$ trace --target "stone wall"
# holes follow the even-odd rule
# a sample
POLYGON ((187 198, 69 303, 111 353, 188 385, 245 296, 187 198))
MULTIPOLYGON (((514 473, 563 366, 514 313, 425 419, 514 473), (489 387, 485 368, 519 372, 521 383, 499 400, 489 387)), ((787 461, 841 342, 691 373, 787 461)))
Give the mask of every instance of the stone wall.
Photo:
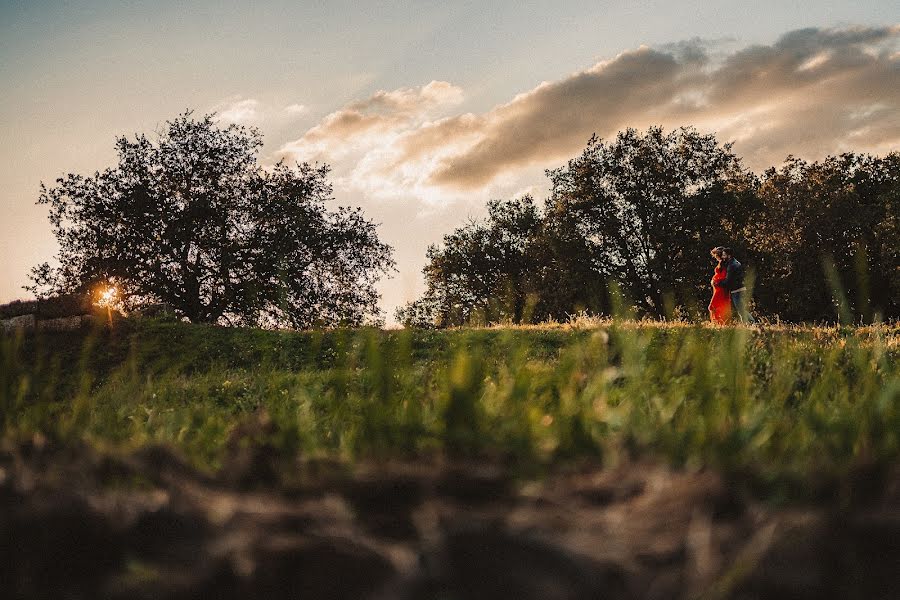
POLYGON ((5 331, 15 331, 21 329, 34 329, 36 326, 36 318, 34 314, 29 314, 10 318, 8 319, 0 320, 0 330, 5 331))
POLYGON ((37 321, 37 330, 60 331, 74 330, 80 328, 85 325, 89 324, 93 318, 91 315, 76 315, 76 316, 42 320, 37 321))
POLYGON ((91 323, 93 316, 88 314, 48 319, 38 320, 34 314, 29 314, 2 320, 0 320, 0 330, 5 331, 15 331, 20 329, 31 330, 54 331, 62 331, 75 330, 91 323))

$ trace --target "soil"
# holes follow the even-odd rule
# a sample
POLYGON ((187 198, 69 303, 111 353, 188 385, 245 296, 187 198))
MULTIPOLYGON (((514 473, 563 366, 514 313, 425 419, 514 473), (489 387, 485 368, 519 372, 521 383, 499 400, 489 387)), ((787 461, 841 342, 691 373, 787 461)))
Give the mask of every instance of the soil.
POLYGON ((584 467, 530 481, 510 478, 507 470, 491 462, 440 461, 347 465, 321 460, 298 460, 288 483, 263 448, 235 448, 219 475, 194 470, 167 448, 149 447, 128 454, 99 452, 82 446, 57 447, 39 436, 23 442, 7 443, 0 453, 0 596, 11 598, 187 598, 440 599, 821 598, 897 598, 900 594, 900 477, 896 471, 869 483, 864 499, 824 506, 778 506, 748 499, 717 473, 676 471, 648 463, 632 463, 609 469, 584 467))

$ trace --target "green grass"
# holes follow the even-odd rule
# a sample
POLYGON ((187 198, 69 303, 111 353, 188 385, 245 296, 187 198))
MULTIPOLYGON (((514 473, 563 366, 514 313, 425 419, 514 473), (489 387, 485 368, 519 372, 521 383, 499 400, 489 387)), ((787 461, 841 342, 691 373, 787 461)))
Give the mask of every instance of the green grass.
POLYGON ((860 465, 883 467, 895 465, 900 454, 900 336, 899 326, 717 328, 704 325, 624 321, 582 321, 569 325, 421 331, 370 329, 292 332, 235 329, 127 319, 109 330, 0 337, 0 426, 8 437, 40 432, 64 444, 86 440, 101 447, 130 447, 157 442, 175 446, 199 466, 217 468, 232 429, 264 410, 275 426, 261 439, 284 455, 335 455, 345 460, 450 456, 499 459, 529 472, 588 461, 608 464, 643 456, 688 468, 714 467, 734 476, 771 486, 772 493, 805 494, 813 481, 838 481, 860 465))

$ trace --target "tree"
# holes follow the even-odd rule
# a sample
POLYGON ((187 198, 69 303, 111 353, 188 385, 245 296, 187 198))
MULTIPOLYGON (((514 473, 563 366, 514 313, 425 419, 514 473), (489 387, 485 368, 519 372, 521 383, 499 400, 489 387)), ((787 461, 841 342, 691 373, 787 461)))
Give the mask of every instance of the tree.
POLYGON ((719 144, 715 137, 686 127, 667 133, 657 127, 641 133, 629 128, 609 143, 593 137, 584 152, 561 168, 547 172, 553 187, 541 210, 530 197, 489 203, 487 219, 468 223, 445 236, 442 245, 429 247, 424 272, 428 287, 423 297, 398 311, 398 320, 414 326, 449 326, 477 322, 562 320, 583 310, 608 315, 620 301, 631 299, 639 313, 660 317, 679 305, 703 315, 711 294, 709 248, 720 245, 731 246, 749 269, 756 272, 754 293, 755 313, 795 321, 900 319, 900 152, 881 157, 847 154, 810 164, 790 157, 781 169, 771 168, 760 178, 745 170, 729 144, 719 144))
POLYGON ((710 264, 705 260, 711 247, 721 245, 742 246, 738 235, 753 203, 753 176, 743 169, 730 144, 720 145, 713 135, 704 135, 691 128, 681 128, 666 134, 660 127, 651 127, 643 134, 631 128, 619 133, 611 144, 593 136, 582 154, 561 168, 547 172, 553 185, 547 211, 564 216, 574 223, 580 234, 593 248, 594 269, 617 282, 642 311, 655 316, 663 316, 674 303, 701 306, 708 300, 710 264))
POLYGON ((743 250, 744 225, 755 204, 753 175, 745 171, 729 145, 719 145, 715 138, 686 127, 666 134, 661 128, 651 128, 643 134, 629 128, 609 144, 593 136, 584 152, 561 168, 547 172, 553 188, 541 211, 530 197, 509 201, 491 201, 486 221, 470 223, 444 238, 443 246, 430 246, 424 271, 428 287, 424 297, 398 311, 398 320, 413 325, 457 325, 473 321, 522 321, 563 320, 582 311, 609 315, 615 300, 609 292, 613 281, 646 315, 663 316, 677 302, 698 307, 708 303, 711 266, 705 259, 711 246, 730 245, 743 250))
POLYGON ((537 322, 553 319, 563 320, 582 310, 603 311, 605 278, 594 270, 591 249, 575 232, 570 221, 563 215, 546 215, 539 210, 530 196, 512 200, 493 200, 488 203, 488 217, 482 221, 473 221, 445 236, 441 246, 431 245, 427 252, 428 263, 423 270, 428 287, 423 297, 401 308, 397 314, 398 320, 409 326, 425 327, 461 325, 472 322, 483 323, 503 321, 519 322, 537 322))
POLYGON ((765 273, 756 292, 760 309, 788 320, 834 321, 842 308, 846 317, 871 321, 877 313, 886 318, 900 318, 900 161, 900 152, 881 157, 848 153, 829 157, 820 162, 809 163, 790 156, 780 169, 771 168, 763 175, 758 191, 761 206, 747 232, 747 239, 759 252, 761 270, 765 273), (836 306, 844 300, 845 307, 836 306))
POLYGON ((116 285, 126 309, 159 302, 171 304, 179 314, 194 322, 289 326, 300 328, 316 325, 355 324, 379 318, 375 282, 392 269, 391 248, 378 240, 374 224, 366 220, 359 209, 326 210, 333 189, 327 179, 329 168, 305 163, 291 167, 281 162, 266 171, 257 161, 262 138, 258 131, 235 125, 219 127, 211 114, 196 120, 189 111, 169 122, 155 142, 140 134, 132 141, 123 136, 117 139, 118 165, 88 177, 72 174, 57 180, 55 187, 42 186, 38 203, 50 206, 50 220, 60 247, 57 268, 45 263, 33 269, 31 290, 39 296, 81 290, 104 281, 116 285))
POLYGON ((428 287, 422 298, 400 309, 397 314, 397 319, 408 325, 423 326, 440 326, 459 325, 471 322, 486 322, 509 319, 518 322, 526 308, 527 299, 532 287, 531 276, 537 268, 531 249, 534 239, 538 236, 541 223, 539 213, 531 197, 526 196, 520 199, 509 201, 492 200, 488 205, 488 217, 484 222, 473 221, 443 237, 443 246, 431 245, 427 251, 428 264, 423 270, 428 287))

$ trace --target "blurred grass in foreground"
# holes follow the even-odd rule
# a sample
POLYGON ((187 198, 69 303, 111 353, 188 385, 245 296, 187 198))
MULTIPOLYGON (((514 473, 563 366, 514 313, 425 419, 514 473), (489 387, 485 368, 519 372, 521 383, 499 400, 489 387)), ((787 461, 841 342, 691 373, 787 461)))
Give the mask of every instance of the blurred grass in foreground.
POLYGON ((900 451, 900 326, 842 327, 717 327, 676 323, 582 320, 566 325, 459 329, 440 331, 362 329, 298 332, 235 329, 129 319, 108 330, 0 336, 0 427, 11 437, 39 432, 63 444, 84 440, 100 446, 131 447, 151 443, 173 444, 200 467, 217 468, 233 428, 264 410, 273 425, 262 441, 282 455, 335 455, 348 460, 435 456, 502 459, 528 472, 585 461, 613 464, 626 458, 650 457, 688 468, 712 467, 734 474, 747 474, 779 493, 802 494, 808 480, 843 476, 858 465, 895 466, 900 451))

